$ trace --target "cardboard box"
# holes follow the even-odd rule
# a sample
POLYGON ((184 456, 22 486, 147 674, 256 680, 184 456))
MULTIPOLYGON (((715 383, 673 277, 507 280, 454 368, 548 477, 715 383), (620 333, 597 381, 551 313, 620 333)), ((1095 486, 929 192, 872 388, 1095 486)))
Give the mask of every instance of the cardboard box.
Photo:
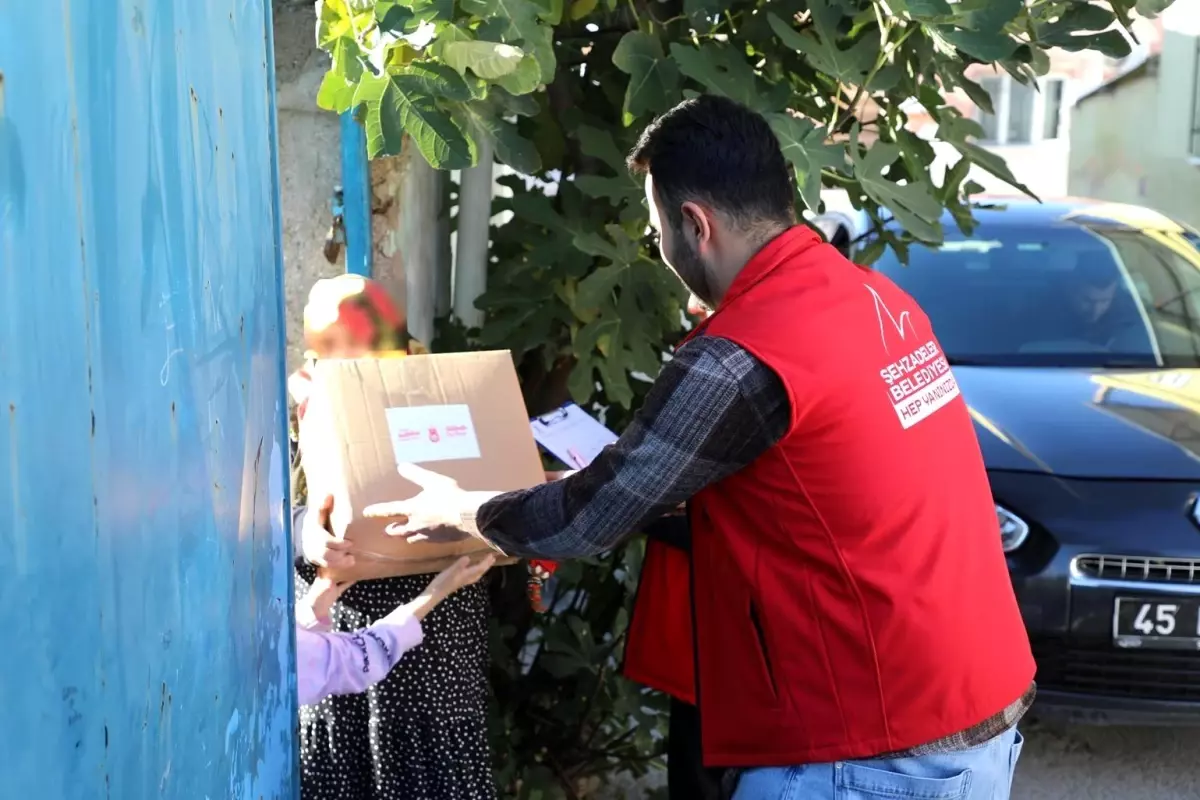
POLYGON ((480 559, 492 551, 475 537, 450 543, 412 542, 385 533, 388 520, 363 519, 362 509, 375 503, 408 499, 418 493, 420 487, 398 476, 396 464, 407 462, 455 479, 463 489, 475 491, 512 491, 544 483, 544 471, 532 434, 511 356, 507 351, 482 352, 348 360, 324 360, 316 363, 299 445, 311 504, 328 494, 334 496, 333 533, 354 544, 355 567, 332 574, 337 580, 359 580, 436 572, 466 554, 480 559))

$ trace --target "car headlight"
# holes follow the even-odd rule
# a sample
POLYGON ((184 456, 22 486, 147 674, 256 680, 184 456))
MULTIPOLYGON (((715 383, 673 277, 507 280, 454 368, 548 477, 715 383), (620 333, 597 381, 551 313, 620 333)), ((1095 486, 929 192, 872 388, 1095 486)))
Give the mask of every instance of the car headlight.
POLYGON ((1000 529, 1002 546, 1005 553, 1011 553, 1020 547, 1028 537, 1030 530, 1029 525, 1017 515, 1000 505, 995 505, 1000 529))

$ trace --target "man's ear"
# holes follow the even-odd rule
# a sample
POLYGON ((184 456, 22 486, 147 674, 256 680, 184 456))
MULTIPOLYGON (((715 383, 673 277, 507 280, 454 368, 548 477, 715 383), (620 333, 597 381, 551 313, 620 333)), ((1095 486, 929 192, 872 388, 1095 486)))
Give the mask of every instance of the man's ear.
POLYGON ((681 209, 683 220, 683 232, 685 236, 693 237, 692 245, 698 249, 701 245, 711 242, 713 234, 712 219, 707 209, 697 203, 689 201, 682 204, 681 209))

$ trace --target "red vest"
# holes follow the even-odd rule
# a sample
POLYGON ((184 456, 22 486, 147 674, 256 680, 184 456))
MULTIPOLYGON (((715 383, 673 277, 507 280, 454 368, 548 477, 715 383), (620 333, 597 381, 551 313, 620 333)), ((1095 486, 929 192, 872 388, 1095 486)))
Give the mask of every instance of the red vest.
POLYGON ((924 312, 886 277, 852 264, 803 226, 776 238, 745 267, 701 331, 737 342, 780 375, 789 395, 793 420, 783 439, 750 466, 697 494, 691 502, 691 587, 686 554, 655 544, 648 551, 626 653, 626 675, 690 701, 698 684, 705 763, 712 766, 790 765, 866 757, 914 747, 968 729, 1001 711, 1025 693, 1036 670, 1002 552, 994 503, 969 413, 924 312))

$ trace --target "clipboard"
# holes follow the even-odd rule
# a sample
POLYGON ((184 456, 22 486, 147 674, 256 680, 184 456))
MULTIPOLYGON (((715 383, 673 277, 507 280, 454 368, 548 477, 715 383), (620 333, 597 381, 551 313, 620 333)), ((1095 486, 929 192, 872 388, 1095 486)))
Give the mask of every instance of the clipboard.
POLYGON ((535 441, 544 449, 572 468, 577 469, 585 467, 607 446, 617 441, 618 436, 574 403, 567 403, 554 411, 531 419, 530 424, 535 441))

